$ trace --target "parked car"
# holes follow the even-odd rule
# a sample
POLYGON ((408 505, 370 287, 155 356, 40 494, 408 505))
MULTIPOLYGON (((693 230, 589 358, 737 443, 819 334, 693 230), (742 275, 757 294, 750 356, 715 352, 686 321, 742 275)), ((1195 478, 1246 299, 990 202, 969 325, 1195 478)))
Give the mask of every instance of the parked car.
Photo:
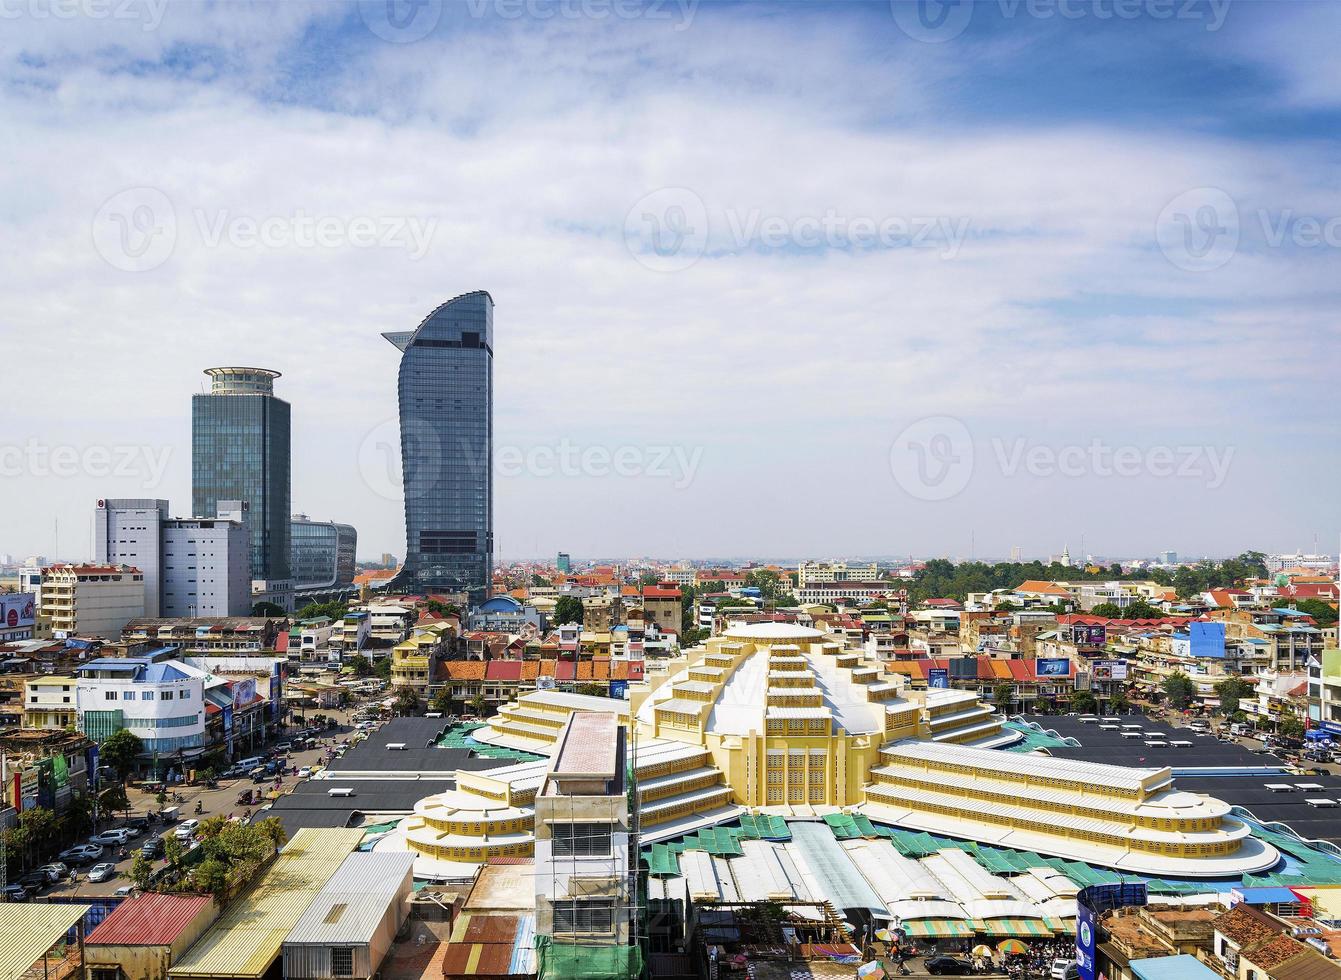
POLYGON ((312 770, 310 767, 304 766, 297 771, 297 777, 301 779, 309 778, 312 774, 312 770))
POLYGON ((190 840, 194 835, 199 826, 199 821, 192 819, 187 819, 180 824, 174 832, 177 839, 184 842, 190 840))
POLYGON ((1068 958, 1056 958, 1052 960, 1049 972, 1050 980, 1067 980, 1068 972, 1076 967, 1075 960, 1068 958))
POLYGON ((117 873, 115 865, 110 863, 100 863, 93 866, 88 873, 88 880, 91 882, 100 882, 108 880, 116 876, 117 873))
POLYGON ((17 883, 32 893, 36 893, 53 883, 48 876, 40 872, 30 872, 17 879, 17 883))
POLYGON ((123 898, 130 897, 133 893, 135 889, 133 885, 125 885, 117 888, 114 892, 114 896, 123 898))
POLYGON ((99 860, 104 855, 104 849, 100 844, 90 843, 69 848, 58 855, 60 861, 73 865, 81 865, 99 860))
POLYGON ((92 836, 89 842, 105 846, 124 846, 130 838, 130 832, 122 827, 101 832, 92 836))
POLYGON ((293 747, 291 742, 285 742, 277 743, 274 747, 275 751, 279 753, 287 753, 291 752, 293 747))
POLYGON ((26 901, 31 897, 31 893, 21 885, 17 883, 12 883, 4 886, 2 893, 5 900, 9 902, 22 902, 26 901))
POLYGON ((62 880, 69 875, 69 868, 66 864, 59 862, 53 862, 39 867, 38 871, 46 875, 50 881, 54 883, 62 880))
POLYGON ((153 836, 145 841, 141 847, 141 854, 148 859, 153 859, 163 856, 165 850, 165 846, 161 837, 157 836, 153 836))
POLYGON ((967 961, 948 956, 934 956, 925 961, 927 972, 933 975, 966 975, 972 973, 972 965, 967 961))

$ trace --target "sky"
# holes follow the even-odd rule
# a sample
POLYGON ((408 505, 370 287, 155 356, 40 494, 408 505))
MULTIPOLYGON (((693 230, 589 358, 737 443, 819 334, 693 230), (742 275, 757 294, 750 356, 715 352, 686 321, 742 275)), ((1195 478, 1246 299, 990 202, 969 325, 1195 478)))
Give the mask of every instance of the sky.
POLYGON ((500 561, 553 555, 658 557, 1059 554, 1196 556, 1336 547, 1338 299, 1341 282, 1341 63, 1334 55, 1341 4, 1178 0, 1021 0, 743 4, 678 0, 446 0, 259 4, 112 0, 0 0, 0 247, 3 380, 0 420, 0 554, 88 558, 96 498, 159 496, 190 517, 190 401, 211 365, 258 365, 283 372, 276 389, 293 407, 293 510, 357 526, 360 558, 405 551, 396 448, 396 351, 379 334, 408 329, 450 296, 485 288, 495 300, 495 540, 500 561))

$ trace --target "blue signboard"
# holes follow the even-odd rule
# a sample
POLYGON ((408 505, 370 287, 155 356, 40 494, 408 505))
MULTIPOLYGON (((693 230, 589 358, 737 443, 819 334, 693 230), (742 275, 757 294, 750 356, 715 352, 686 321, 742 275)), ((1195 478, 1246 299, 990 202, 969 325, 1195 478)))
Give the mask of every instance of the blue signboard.
POLYGON ((928 671, 928 689, 945 689, 949 688, 949 674, 948 669, 942 668, 930 668, 928 671))
POLYGON ((1097 972, 1096 959, 1097 947, 1095 913, 1093 908, 1080 901, 1077 905, 1076 942, 1076 962, 1080 980, 1097 980, 1097 972))
POLYGON ((628 685, 627 681, 611 681, 609 685, 609 697, 617 699, 623 699, 627 698, 627 691, 628 685))
POLYGON ((1038 677, 1065 677, 1070 675, 1070 662, 1068 658, 1040 658, 1035 660, 1035 672, 1038 677))

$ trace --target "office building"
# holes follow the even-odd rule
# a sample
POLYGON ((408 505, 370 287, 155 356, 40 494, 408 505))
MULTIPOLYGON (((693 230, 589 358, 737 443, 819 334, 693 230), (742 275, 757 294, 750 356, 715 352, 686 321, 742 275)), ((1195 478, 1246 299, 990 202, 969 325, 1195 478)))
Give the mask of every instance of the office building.
POLYGON ((848 582, 877 582, 880 578, 878 566, 874 563, 863 565, 852 565, 841 563, 806 561, 798 564, 798 588, 805 588, 811 585, 817 585, 848 582))
POLYGON ((290 568, 295 590, 300 592, 342 588, 352 585, 356 573, 355 560, 358 533, 352 526, 331 522, 313 521, 303 514, 293 514, 290 524, 291 556, 290 568))
POLYGON ((160 612, 162 541, 162 526, 168 518, 169 502, 162 499, 98 499, 94 516, 94 561, 100 564, 124 564, 140 569, 144 583, 144 615, 150 617, 172 614, 160 612))
POLYGON ((86 637, 117 638, 122 628, 131 620, 143 618, 145 595, 143 577, 138 569, 127 565, 63 564, 43 569, 40 606, 38 610, 39 628, 45 635, 57 638, 86 637))
POLYGON ((493 300, 487 292, 477 291, 459 296, 437 307, 415 330, 383 334, 402 353, 398 381, 398 393, 407 544, 405 561, 395 587, 408 592, 465 592, 473 603, 485 599, 492 581, 492 388, 493 300))
POLYGON ((290 405, 273 394, 273 383, 279 372, 259 368, 221 367, 204 371, 211 379, 211 392, 192 396, 192 513, 198 515, 220 514, 220 502, 240 501, 245 505, 241 516, 250 536, 250 573, 252 580, 283 581, 290 579, 291 432, 290 405))
POLYGON ((559 573, 568 574, 572 572, 572 563, 570 553, 558 552, 556 563, 556 568, 559 573))
POLYGON ((246 616, 251 609, 250 538, 246 526, 237 521, 220 518, 176 518, 162 523, 162 554, 161 591, 158 602, 161 618, 246 616))
POLYGON ((99 658, 76 668, 79 732, 99 744, 123 727, 143 740, 142 760, 187 761, 200 755, 205 749, 205 672, 176 661, 147 657, 99 658))

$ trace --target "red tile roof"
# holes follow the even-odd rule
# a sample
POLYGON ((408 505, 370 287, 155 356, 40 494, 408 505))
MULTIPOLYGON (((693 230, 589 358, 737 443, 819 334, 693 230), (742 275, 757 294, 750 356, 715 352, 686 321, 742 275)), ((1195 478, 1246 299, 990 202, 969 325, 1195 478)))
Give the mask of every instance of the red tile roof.
POLYGON ((488 681, 520 681, 522 674, 522 665, 521 661, 500 660, 488 662, 485 676, 488 681))
POLYGON ((482 661, 454 661, 446 664, 448 676, 453 680, 481 680, 485 678, 486 664, 482 661))
POLYGON ((171 944, 177 937, 213 899, 209 896, 145 893, 123 902, 102 921, 86 939, 86 944, 166 946, 171 944))

